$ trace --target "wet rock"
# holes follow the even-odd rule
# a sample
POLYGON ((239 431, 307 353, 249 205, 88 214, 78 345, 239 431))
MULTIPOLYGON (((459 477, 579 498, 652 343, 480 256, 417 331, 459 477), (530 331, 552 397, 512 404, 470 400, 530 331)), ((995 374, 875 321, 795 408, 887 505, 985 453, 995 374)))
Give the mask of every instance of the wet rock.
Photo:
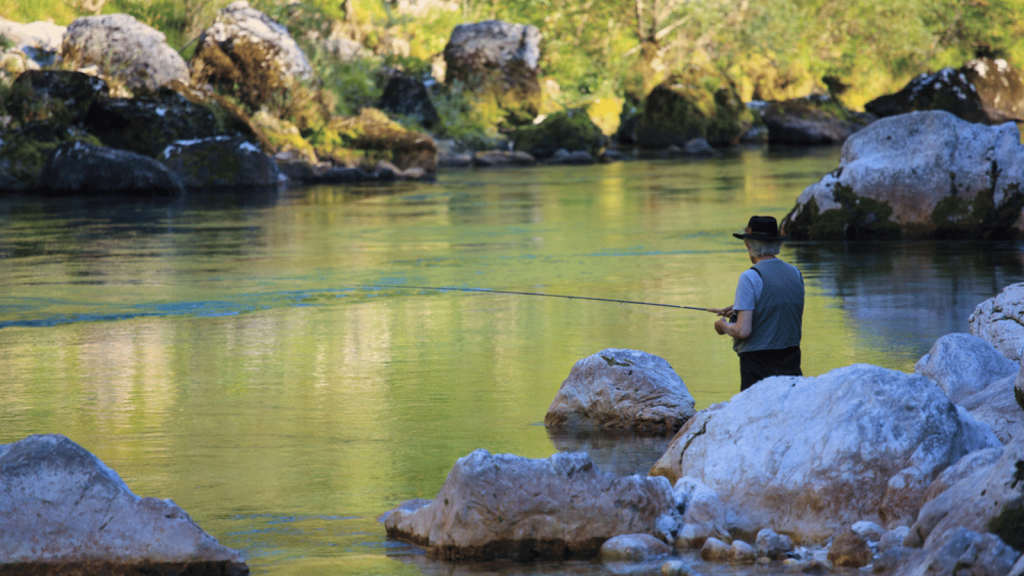
POLYGON ((710 143, 705 138, 699 137, 687 141, 680 151, 683 155, 694 157, 716 157, 721 154, 712 147, 710 143))
POLYGON ((527 167, 536 165, 536 159, 528 153, 516 151, 491 150, 476 152, 473 156, 473 165, 480 167, 527 167))
POLYGON ((922 73, 897 93, 882 96, 865 104, 865 111, 880 117, 888 117, 916 111, 940 110, 948 112, 968 122, 981 123, 988 121, 988 117, 974 86, 962 71, 952 68, 945 68, 935 73, 922 73))
POLYGON ((904 543, 910 547, 925 547, 934 550, 933 542, 942 538, 945 533, 961 527, 981 533, 991 532, 1000 537, 1007 544, 1017 549, 1024 549, 1024 483, 1024 437, 1015 439, 1005 447, 1002 456, 993 465, 979 468, 950 487, 923 505, 904 543))
MULTIPOLYGON (((969 332, 989 342, 1008 359, 1017 362, 1022 362, 1021 352, 1024 347, 1024 283, 1006 285, 998 295, 979 304, 968 319, 969 332)), ((1024 401, 1020 404, 1024 409, 1024 401)))
POLYGON ((40 187, 52 193, 97 194, 110 193, 133 194, 153 194, 168 195, 182 192, 182 181, 162 164, 152 158, 128 151, 96 146, 82 141, 71 141, 58 146, 46 162, 40 176, 40 187))
POLYGON ((909 552, 906 548, 891 550, 875 572, 885 574, 916 576, 955 574, 1003 575, 1009 573, 1020 554, 994 534, 976 532, 962 526, 958 526, 929 541, 921 551, 909 552))
POLYGON ((976 336, 960 333, 950 333, 938 339, 927 354, 916 363, 914 372, 936 381, 953 403, 959 403, 967 397, 984 390, 995 381, 1014 376, 1020 371, 1020 365, 1002 356, 991 344, 976 336))
POLYGON ((908 237, 991 240, 1017 237, 1024 196, 1024 151, 1017 128, 1013 123, 990 127, 963 121, 946 112, 930 111, 883 118, 851 136, 844 146, 839 168, 804 190, 793 209, 782 221, 784 232, 792 238, 816 240, 887 240, 908 237))
POLYGON ((23 123, 34 121, 46 121, 58 124, 70 124, 82 121, 94 101, 109 94, 108 84, 101 79, 77 72, 57 70, 37 70, 24 72, 13 82, 7 102, 7 110, 16 121, 23 123))
POLYGON ((495 106, 504 112, 506 123, 512 126, 527 124, 535 118, 542 98, 538 79, 541 35, 538 28, 532 25, 516 24, 495 20, 456 25, 444 50, 447 83, 459 82, 486 104, 495 106))
POLYGON ((237 188, 265 188, 276 187, 279 183, 279 170, 273 159, 265 154, 255 145, 241 138, 224 136, 177 142, 170 145, 160 154, 160 160, 177 175, 184 187, 194 189, 237 188))
POLYGON ((254 108, 267 104, 294 88, 301 82, 313 78, 313 69, 302 50, 284 27, 244 1, 240 0, 230 4, 219 12, 212 25, 200 35, 191 61, 193 82, 198 85, 211 84, 229 93, 235 93, 243 101, 254 108))
POLYGON ((611 561, 638 561, 671 553, 671 548, 662 541, 649 534, 630 534, 616 536, 607 540, 600 548, 599 556, 602 560, 611 561))
POLYGON ((786 536, 781 535, 770 529, 765 528, 758 531, 755 540, 756 553, 760 557, 765 557, 773 560, 777 560, 785 557, 786 553, 793 549, 793 541, 786 536))
POLYGON ((996 124, 1011 121, 1024 121, 1024 83, 1021 79, 1019 72, 1009 65, 1006 60, 985 57, 972 60, 960 69, 975 88, 989 123, 996 124))
POLYGON ((598 154, 606 139, 597 125, 592 122, 585 109, 576 109, 551 114, 538 124, 517 128, 511 135, 516 150, 525 151, 540 160, 554 160, 558 163, 594 163, 593 155, 598 154), (571 162, 572 156, 555 157, 559 151, 570 151, 567 155, 583 152, 587 155, 589 162, 571 162))
POLYGON ((682 516, 682 527, 676 536, 675 547, 681 549, 700 548, 708 538, 716 538, 723 541, 731 540, 728 528, 726 508, 715 492, 693 477, 685 477, 678 480, 673 489, 676 505, 682 516))
POLYGON ((670 534, 662 534, 657 526, 677 516, 670 487, 664 479, 638 476, 625 477, 598 471, 585 454, 556 454, 546 459, 529 459, 507 454, 494 456, 485 450, 477 450, 457 461, 434 501, 412 512, 396 510, 385 521, 388 535, 425 547, 430 555, 447 559, 508 557, 516 559, 594 557, 607 539, 624 534, 648 534, 661 539, 671 538, 670 534))
POLYGON ((851 530, 846 530, 835 537, 831 545, 827 559, 835 566, 858 568, 870 564, 873 557, 873 554, 865 539, 859 534, 851 530))
POLYGON ((1019 374, 996 381, 982 391, 967 397, 960 401, 960 405, 964 408, 977 420, 991 427, 999 440, 1005 444, 1024 433, 1024 409, 1018 404, 1015 391, 1015 384, 1020 378, 1019 374))
POLYGON ((940 389, 926 378, 858 363, 814 378, 771 377, 726 402, 702 410, 682 428, 650 473, 667 476, 670 480, 689 475, 707 484, 737 516, 730 527, 730 532, 768 526, 791 535, 797 542, 820 542, 858 520, 870 520, 888 527, 906 523, 915 516, 924 490, 942 470, 973 450, 1000 445, 990 429, 957 410, 940 389), (781 506, 787 510, 785 517, 777 514, 781 506))
POLYGON ((674 145, 682 147, 695 138, 704 138, 713 146, 726 146, 736 144, 752 125, 753 115, 741 101, 735 89, 726 81, 711 73, 705 76, 680 78, 674 78, 654 88, 645 101, 643 116, 635 130, 636 143, 645 148, 659 149, 674 145), (709 80, 718 82, 719 87, 711 91, 706 87, 709 80))
POLYGON ((430 128, 440 121, 439 115, 430 98, 429 92, 423 82, 400 74, 390 78, 385 86, 380 103, 381 109, 393 114, 399 114, 413 119, 424 127, 430 128))
POLYGON ((570 152, 563 149, 560 149, 551 157, 545 161, 546 164, 557 165, 588 165, 595 164, 596 160, 589 152, 581 150, 570 152))
POLYGON ((134 92, 151 92, 175 80, 185 83, 189 82, 189 68, 178 52, 168 45, 164 34, 126 14, 110 14, 80 18, 72 23, 63 37, 62 54, 65 64, 80 68, 94 65, 99 67, 100 74, 117 80, 134 92))
POLYGON ((700 551, 700 558, 709 562, 728 562, 732 559, 733 553, 731 545, 723 541, 716 538, 708 538, 703 545, 700 551))
POLYGON ((661 565, 661 574, 664 576, 697 576, 697 572, 687 563, 679 560, 671 560, 661 565))
POLYGON ((0 531, 0 572, 43 574, 135 574, 147 572, 231 575, 248 574, 248 568, 238 553, 221 545, 194 522, 187 513, 171 501, 135 496, 117 473, 79 445, 61 435, 36 435, 11 444, 0 445, 0 517, 4 518, 0 531))
POLYGON ((675 430, 695 414, 694 401, 683 382, 664 359, 641 351, 614 349, 607 349, 579 361, 574 365, 549 408, 544 421, 546 426, 583 426, 592 425, 657 434, 664 434, 675 430))
POLYGON ((195 140, 217 136, 217 123, 213 113, 207 108, 194 104, 175 92, 169 90, 150 97, 128 98, 96 98, 83 120, 86 129, 110 147, 128 150, 152 157, 157 157, 172 143, 181 140, 195 140))
POLYGON ((827 96, 810 96, 805 98, 766 103, 759 111, 761 117, 768 131, 768 143, 778 145, 829 145, 842 144, 852 134, 870 123, 875 118, 864 115, 857 115, 827 96))

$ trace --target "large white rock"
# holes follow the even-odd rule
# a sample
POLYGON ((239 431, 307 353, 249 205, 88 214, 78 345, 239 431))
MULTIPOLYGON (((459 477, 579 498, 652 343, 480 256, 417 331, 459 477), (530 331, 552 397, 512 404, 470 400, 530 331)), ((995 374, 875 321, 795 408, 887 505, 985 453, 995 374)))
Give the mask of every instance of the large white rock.
POLYGON ((736 516, 731 529, 750 533, 766 527, 791 535, 797 542, 820 542, 860 520, 874 521, 888 528, 913 521, 924 490, 942 470, 973 450, 1001 445, 991 430, 951 403, 939 387, 928 378, 861 364, 838 369, 814 378, 772 377, 733 397, 730 402, 716 404, 698 413, 677 435, 651 472, 675 480, 689 474, 714 490, 736 516))
POLYGON ((927 354, 918 361, 914 371, 937 382, 953 403, 960 403, 964 398, 984 390, 995 381, 1016 375, 1020 370, 1019 364, 1006 358, 988 342, 976 336, 962 333, 952 333, 939 338, 927 354))
POLYGON ((968 319, 969 332, 989 342, 1007 358, 1017 362, 1021 362, 1021 351, 1024 346, 1024 283, 1017 283, 1005 287, 998 295, 979 304, 968 319))
POLYGON ((695 414, 694 400, 680 377, 664 359, 641 351, 617 349, 606 349, 577 362, 563 382, 545 417, 545 426, 568 426, 593 425, 662 434, 676 430, 695 414))
POLYGON ((68 27, 56 25, 52 22, 37 21, 30 23, 21 23, 0 18, 0 36, 4 36, 20 47, 28 47, 40 49, 52 52, 60 52, 63 35, 64 35, 68 27))
POLYGON ((425 547, 430 555, 450 559, 508 557, 516 559, 582 557, 595 556, 604 542, 612 537, 627 534, 649 534, 664 541, 674 536, 665 529, 679 526, 679 520, 670 485, 664 478, 617 475, 598 471, 585 453, 556 454, 546 459, 530 459, 509 454, 491 454, 481 448, 456 462, 435 500, 425 505, 400 507, 385 517, 387 535, 425 547))
POLYGON ((66 63, 80 68, 97 65, 101 75, 118 79, 133 91, 153 91, 173 81, 189 83, 189 69, 183 58, 167 44, 164 34, 126 14, 111 14, 106 15, 83 17, 73 22, 64 34, 62 44, 62 54, 66 63))
POLYGON ((979 467, 975 472, 963 478, 924 505, 904 542, 905 546, 930 548, 932 543, 942 538, 946 532, 962 527, 981 533, 992 532, 998 536, 1007 544, 1019 550, 1024 549, 1024 465, 1024 435, 1005 446, 1001 457, 993 465, 979 467))
POLYGON ((1021 203, 1024 193, 1024 151, 1016 125, 1012 123, 990 126, 964 121, 945 111, 924 111, 882 118, 851 136, 844 145, 839 167, 802 191, 792 212, 783 220, 782 225, 788 235, 796 238, 825 239, 891 237, 893 224, 904 234, 915 236, 965 236, 983 238, 1012 235, 1024 225, 1020 219, 1021 203), (891 215, 886 216, 882 206, 872 207, 865 199, 891 207, 891 215))
POLYGON ((61 435, 36 435, 12 444, 0 445, 0 573, 15 565, 14 573, 46 573, 59 567, 54 573, 76 573, 80 569, 89 569, 84 573, 140 573, 160 565, 168 573, 213 574, 246 574, 249 570, 238 553, 221 545, 194 522, 187 513, 171 501, 135 496, 117 473, 79 445, 61 435), (23 570, 27 566, 39 571, 23 570))
POLYGON ((965 398, 959 402, 975 419, 991 427, 1002 443, 1006 444, 1024 433, 1024 409, 1019 405, 1015 395, 1015 382, 1021 381, 1021 376, 1019 374, 996 381, 983 390, 965 398))
POLYGON ((673 489, 677 508, 682 514, 682 527, 676 537, 675 546, 679 548, 701 548, 710 537, 725 541, 731 538, 728 530, 727 509, 716 493, 697 479, 687 476, 678 480, 673 489))

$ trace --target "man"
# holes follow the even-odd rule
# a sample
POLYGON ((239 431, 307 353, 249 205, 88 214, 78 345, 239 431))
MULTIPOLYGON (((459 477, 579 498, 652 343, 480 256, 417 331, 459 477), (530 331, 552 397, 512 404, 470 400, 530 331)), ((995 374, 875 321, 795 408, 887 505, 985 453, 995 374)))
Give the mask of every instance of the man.
POLYGON ((743 239, 753 266, 740 276, 733 306, 711 310, 722 316, 714 325, 717 334, 733 336, 733 347, 740 359, 741 392, 764 378, 776 375, 802 375, 800 347, 804 301, 804 288, 802 276, 797 268, 777 258, 782 242, 790 238, 780 235, 776 219, 770 216, 752 216, 743 234, 732 234, 738 238, 743 239), (730 322, 726 317, 735 317, 730 322))

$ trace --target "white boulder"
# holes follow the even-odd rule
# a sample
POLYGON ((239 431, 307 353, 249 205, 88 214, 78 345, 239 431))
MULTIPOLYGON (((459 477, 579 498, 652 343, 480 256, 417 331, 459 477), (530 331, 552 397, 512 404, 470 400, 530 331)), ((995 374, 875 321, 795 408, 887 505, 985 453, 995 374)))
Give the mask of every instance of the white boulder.
POLYGON ((698 413, 675 437, 664 455, 650 471, 674 481, 689 474, 713 489, 736 516, 729 530, 752 532, 765 527, 789 534, 798 542, 821 542, 859 520, 873 521, 889 528, 914 520, 924 490, 941 471, 971 451, 1001 445, 991 430, 952 404, 939 387, 925 377, 862 364, 837 369, 815 378, 770 377, 725 403, 716 404, 698 413))
POLYGON ((68 27, 56 25, 52 22, 37 21, 30 23, 21 23, 0 18, 0 36, 4 36, 13 42, 19 47, 29 47, 52 52, 60 52, 62 39, 68 27))
POLYGON ((6 573, 5 568, 18 573, 143 573, 158 565, 163 573, 242 575, 249 571, 239 553, 221 545, 195 523, 187 513, 171 501, 136 496, 116 473, 88 451, 62 435, 36 435, 11 444, 0 446, 0 573, 6 573))
POLYGON ((678 480, 673 489, 677 509, 682 513, 682 526, 676 537, 675 546, 681 549, 700 548, 708 538, 716 538, 723 541, 730 540, 727 519, 727 510, 715 492, 697 479, 687 476, 678 480))
POLYGON ((409 506, 392 511, 385 520, 387 535, 425 547, 432 556, 448 559, 505 557, 518 559, 582 557, 595 556, 607 539, 624 534, 648 534, 667 541, 674 535, 663 533, 664 527, 678 526, 678 515, 670 486, 664 478, 636 476, 625 477, 598 471, 585 453, 556 454, 546 459, 530 459, 508 454, 493 455, 481 449, 459 459, 450 472, 436 499, 420 507, 409 506))
POLYGON ((682 380, 666 360, 638 350, 607 349, 580 360, 574 365, 549 408, 544 421, 546 426, 553 427, 592 425, 659 434, 675 431, 696 413, 693 399, 682 380))
POLYGON ((990 426, 1001 442, 1005 444, 1024 433, 1024 410, 1015 397, 1015 382, 1022 382, 1020 374, 996 381, 983 390, 965 398, 959 402, 975 419, 990 426))
POLYGON ((1020 370, 1019 364, 1006 358, 988 342, 976 336, 962 333, 952 333, 938 339, 927 354, 922 357, 915 365, 915 372, 929 378, 938 383, 952 402, 959 404, 966 397, 984 390, 992 383, 1003 378, 1015 376, 1020 370))
POLYGON ((1007 358, 1016 362, 1021 362, 1021 351, 1024 346, 1024 283, 1017 283, 1005 287, 998 295, 979 304, 968 319, 969 332, 989 342, 1007 358))

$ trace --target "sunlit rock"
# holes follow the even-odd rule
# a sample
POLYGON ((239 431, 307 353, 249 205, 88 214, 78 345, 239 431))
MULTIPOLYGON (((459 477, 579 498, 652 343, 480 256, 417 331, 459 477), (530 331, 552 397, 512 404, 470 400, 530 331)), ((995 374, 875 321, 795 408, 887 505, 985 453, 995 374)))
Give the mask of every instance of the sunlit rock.
POLYGON ((641 351, 617 349, 607 349, 580 360, 574 365, 549 408, 544 421, 546 426, 588 426, 592 425, 659 434, 675 431, 695 414, 694 401, 682 380, 664 359, 641 351))
POLYGON ((167 44, 164 34, 126 14, 108 14, 80 18, 70 25, 63 37, 62 54, 66 66, 82 67, 97 66, 101 75, 118 81, 134 92, 151 92, 175 80, 185 83, 189 81, 189 69, 183 58, 167 44))
POLYGON ((878 120, 850 137, 844 145, 839 167, 802 191, 793 209, 781 222, 785 233, 792 238, 816 240, 884 240, 908 237, 982 239, 989 240, 1017 237, 1022 224, 1021 209, 1024 204, 1024 150, 1017 127, 1011 123, 995 126, 970 123, 942 110, 899 115, 878 120))
POLYGON ((444 50, 447 83, 459 82, 485 106, 500 110, 507 124, 515 126, 530 123, 536 116, 541 102, 541 91, 538 78, 540 56, 541 34, 538 28, 531 25, 517 24, 496 20, 456 25, 444 50))
POLYGON ((425 547, 430 555, 449 559, 509 557, 514 559, 585 557, 595 557, 606 540, 624 534, 648 534, 665 541, 673 537, 659 528, 679 524, 670 485, 663 479, 636 475, 625 477, 597 470, 585 454, 556 454, 546 459, 530 459, 508 454, 493 455, 485 450, 477 450, 456 462, 435 500, 420 507, 402 507, 390 513, 385 522, 388 535, 425 547))
POLYGON ((22 574, 137 574, 144 573, 241 575, 249 572, 239 553, 221 545, 194 522, 187 513, 171 501, 136 496, 116 473, 93 455, 62 435, 36 435, 12 444, 0 445, 0 550, 0 572, 22 574))
POLYGON ((301 82, 313 78, 313 69, 305 55, 286 28, 244 1, 240 0, 230 4, 219 12, 212 25, 204 31, 197 41, 196 50, 191 61, 191 76, 196 85, 209 84, 223 88, 226 92, 235 93, 244 102, 256 108, 282 96, 301 82))
POLYGON ((1024 282, 1006 286, 997 296, 986 300, 978 305, 968 319, 969 332, 989 342, 1007 358, 1016 362, 1021 362, 1021 352, 1024 347, 1024 282))
POLYGON ((725 403, 716 404, 698 413, 677 435, 651 472, 673 480, 688 475, 703 481, 737 515, 729 530, 755 531, 765 526, 790 535, 798 542, 821 542, 857 521, 866 519, 890 528, 913 520, 925 489, 941 471, 971 451, 1000 445, 992 431, 953 405, 937 385, 924 377, 860 364, 838 369, 814 378, 770 377, 725 403))
POLYGON ((28 23, 21 23, 0 18, 0 35, 15 43, 19 47, 30 47, 44 50, 55 53, 60 51, 63 36, 67 30, 67 26, 60 26, 50 22, 39 21, 28 23))
POLYGON ((984 390, 995 381, 1014 376, 1021 370, 1019 364, 1004 357, 990 344, 977 336, 960 333, 952 333, 939 338, 927 354, 920 359, 915 366, 915 372, 933 380, 942 388, 952 402, 959 404, 964 398, 984 390))

